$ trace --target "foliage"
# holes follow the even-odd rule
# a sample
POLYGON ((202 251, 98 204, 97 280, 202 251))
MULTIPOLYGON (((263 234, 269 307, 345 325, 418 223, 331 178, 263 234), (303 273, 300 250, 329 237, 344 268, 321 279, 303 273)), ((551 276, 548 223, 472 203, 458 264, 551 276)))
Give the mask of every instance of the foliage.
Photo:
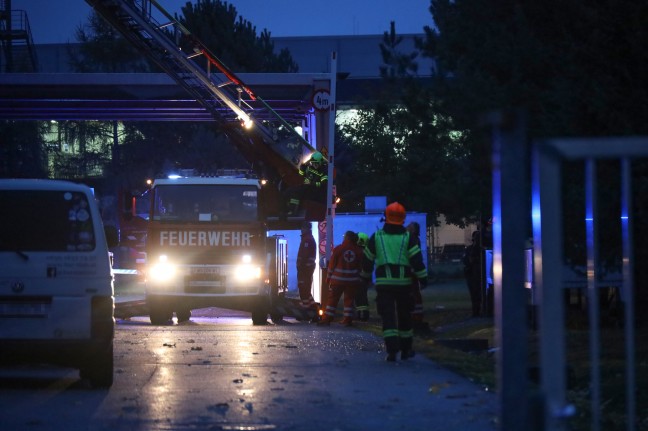
POLYGON ((47 153, 40 132, 39 124, 35 122, 0 121, 0 178, 47 178, 47 153))
MULTIPOLYGON (((484 114, 494 111, 520 110, 526 113, 528 140, 550 137, 571 137, 648 135, 648 104, 648 84, 645 78, 648 74, 648 30, 645 25, 648 14, 648 2, 615 0, 605 2, 509 0, 494 2, 486 0, 431 0, 431 11, 436 27, 425 27, 426 37, 419 43, 422 54, 436 59, 438 81, 434 91, 460 130, 471 130, 466 142, 469 148, 487 148, 481 120, 484 114)), ((584 200, 582 180, 585 171, 582 163, 565 164, 564 186, 566 254, 572 263, 584 264, 585 258, 583 216, 584 200)), ((600 225, 604 265, 612 265, 619 260, 620 245, 611 238, 618 233, 619 194, 618 169, 601 163, 597 187, 603 214, 600 225)), ((637 198, 634 209, 636 238, 644 238, 648 231, 645 214, 645 199, 637 198)), ((634 163, 633 174, 637 191, 645 189, 648 172, 646 163, 634 163)), ((639 286, 648 281, 648 271, 639 267, 635 277, 639 286)), ((646 260, 648 252, 635 240, 637 262, 646 260)), ((648 294, 638 289, 638 299, 648 305, 648 294)))
POLYGON ((550 136, 584 136, 637 133, 646 134, 648 127, 643 120, 648 110, 644 102, 648 93, 644 78, 648 72, 648 55, 643 47, 648 40, 648 34, 642 20, 648 13, 646 1, 635 2, 617 1, 606 2, 556 1, 530 1, 510 0, 493 3, 486 0, 468 1, 432 0, 430 9, 437 29, 426 27, 426 38, 422 46, 423 54, 436 58, 440 77, 444 78, 445 98, 451 102, 453 116, 466 127, 474 128, 480 115, 495 110, 522 108, 528 112, 530 136, 535 138, 550 136))
POLYGON ((402 53, 399 48, 402 38, 397 36, 393 22, 390 31, 386 32, 380 46, 384 63, 380 69, 383 80, 382 91, 374 104, 359 110, 354 118, 343 125, 342 132, 350 142, 356 158, 354 169, 346 183, 356 186, 348 190, 344 190, 343 194, 356 201, 366 195, 386 195, 390 201, 399 200, 410 210, 428 213, 431 217, 443 212, 447 219, 456 224, 463 225, 465 217, 478 209, 481 199, 476 184, 481 184, 469 169, 471 153, 465 144, 467 132, 456 127, 454 121, 444 110, 432 88, 422 85, 417 78, 417 53, 402 53), (456 199, 459 195, 466 199, 456 199))
POLYGON ((182 9, 182 16, 178 18, 182 25, 189 29, 195 37, 208 47, 210 51, 232 70, 238 73, 249 72, 298 72, 298 66, 293 60, 288 50, 284 49, 277 54, 274 53, 274 43, 271 39, 271 33, 265 28, 259 35, 255 26, 239 15, 234 5, 222 0, 197 0, 195 4, 187 2, 182 9))
POLYGON ((94 72, 119 73, 130 72, 147 72, 156 71, 155 67, 125 39, 121 35, 115 28, 96 12, 92 11, 89 15, 87 23, 78 26, 75 33, 75 37, 79 45, 69 49, 70 63, 72 70, 85 73, 94 72))

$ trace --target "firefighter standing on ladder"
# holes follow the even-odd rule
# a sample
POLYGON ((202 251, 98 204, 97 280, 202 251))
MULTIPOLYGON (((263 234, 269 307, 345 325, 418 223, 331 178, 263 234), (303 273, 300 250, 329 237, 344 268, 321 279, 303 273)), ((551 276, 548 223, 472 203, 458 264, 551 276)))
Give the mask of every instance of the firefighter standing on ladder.
POLYGON ((383 337, 388 355, 386 361, 395 361, 399 349, 401 353, 401 359, 405 360, 414 356, 413 345, 413 330, 411 314, 413 303, 411 284, 411 277, 416 276, 422 289, 427 285, 427 271, 424 264, 420 247, 417 241, 403 226, 406 215, 405 208, 397 201, 387 206, 385 212, 386 221, 382 228, 371 236, 364 251, 363 268, 362 276, 366 279, 370 278, 375 266, 375 281, 377 310, 382 319, 383 337))
POLYGON ((310 159, 299 167, 299 173, 303 178, 303 183, 298 186, 288 190, 289 199, 288 202, 288 215, 297 215, 303 200, 307 199, 322 202, 326 202, 326 187, 328 179, 328 165, 321 152, 317 151, 310 156, 310 159))

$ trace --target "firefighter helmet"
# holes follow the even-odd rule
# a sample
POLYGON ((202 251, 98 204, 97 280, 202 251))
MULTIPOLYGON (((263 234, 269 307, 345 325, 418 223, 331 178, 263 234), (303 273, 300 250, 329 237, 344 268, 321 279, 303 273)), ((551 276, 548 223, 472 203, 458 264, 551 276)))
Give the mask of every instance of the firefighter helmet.
POLYGON ((386 207, 385 212, 386 222, 390 224, 403 225, 406 215, 405 208, 401 204, 397 202, 393 202, 386 207))
POLYGON ((358 239, 357 243, 360 247, 364 247, 367 245, 369 238, 367 234, 362 232, 359 232, 358 235, 358 239))
POLYGON ((323 160, 323 156, 321 152, 317 151, 311 155, 311 161, 316 162, 322 162, 323 160))

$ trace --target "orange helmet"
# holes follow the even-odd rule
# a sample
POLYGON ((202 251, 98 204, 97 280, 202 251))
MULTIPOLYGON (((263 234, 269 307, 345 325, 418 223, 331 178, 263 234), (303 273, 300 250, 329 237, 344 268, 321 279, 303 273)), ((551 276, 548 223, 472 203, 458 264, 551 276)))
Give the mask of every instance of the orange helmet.
POLYGON ((390 224, 403 225, 406 215, 405 208, 401 204, 397 202, 393 202, 386 207, 385 212, 386 222, 390 224))

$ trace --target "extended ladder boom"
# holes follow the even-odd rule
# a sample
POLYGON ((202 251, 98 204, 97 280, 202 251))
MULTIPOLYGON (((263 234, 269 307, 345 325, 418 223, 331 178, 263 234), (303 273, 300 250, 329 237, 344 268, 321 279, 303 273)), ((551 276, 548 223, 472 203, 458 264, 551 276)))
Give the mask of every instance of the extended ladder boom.
POLYGON ((109 22, 135 47, 150 58, 204 107, 223 128, 224 131, 253 166, 262 166, 273 169, 282 181, 292 182, 304 156, 316 150, 295 131, 293 127, 248 87, 243 82, 155 0, 86 0, 95 10, 109 22), (198 57, 204 57, 207 61, 206 71, 193 60, 198 57), (216 67, 222 74, 210 74, 211 66, 216 67), (262 105, 255 111, 250 102, 262 105), (256 114, 262 114, 266 117, 260 120, 256 114), (278 126, 270 128, 274 122, 278 126))

